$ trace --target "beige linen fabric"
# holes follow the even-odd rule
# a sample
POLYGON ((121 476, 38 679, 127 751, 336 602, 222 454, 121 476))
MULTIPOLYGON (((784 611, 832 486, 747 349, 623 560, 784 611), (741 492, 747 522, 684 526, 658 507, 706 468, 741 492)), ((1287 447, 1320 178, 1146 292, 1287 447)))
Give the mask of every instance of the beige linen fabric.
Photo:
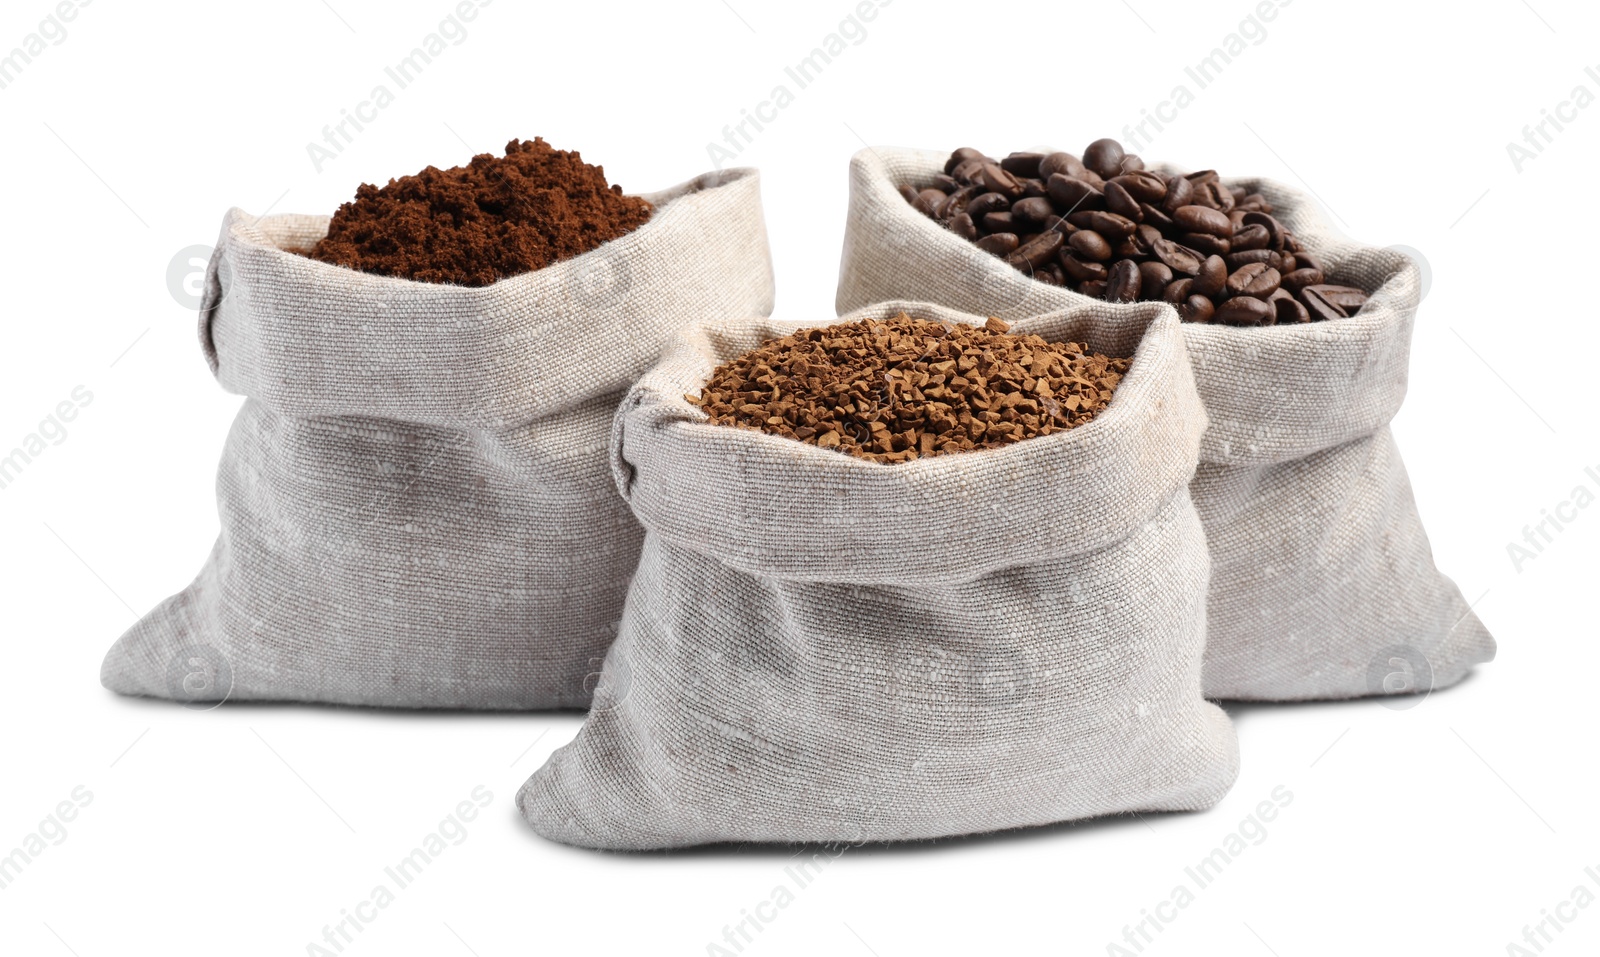
POLYGON ((421 283, 341 269, 285 251, 310 246, 327 231, 327 216, 228 214, 208 271, 200 328, 205 353, 224 389, 247 397, 224 448, 217 484, 222 534, 197 579, 126 632, 105 658, 101 681, 114 691, 202 702, 224 697, 430 708, 527 709, 586 706, 644 537, 611 480, 607 450, 613 412, 622 394, 687 323, 771 313, 774 286, 755 170, 715 172, 646 198, 658 207, 648 224, 587 254, 480 289, 421 283))
MULTIPOLYGON (((1405 469, 1388 427, 1405 394, 1412 327, 1419 302, 1419 270, 1402 254, 1351 242, 1331 227, 1306 197, 1267 179, 1229 180, 1268 197, 1279 219, 1324 260, 1333 281, 1358 286, 1374 294, 1357 316, 1338 321, 1262 329, 1188 324, 1182 327, 1199 393, 1209 416, 1192 493, 1209 538, 1212 567, 1204 690, 1210 697, 1271 700, 1339 698, 1448 686, 1494 655, 1494 641, 1452 582, 1436 569, 1405 469)), ((948 154, 880 147, 859 152, 850 163, 851 197, 837 298, 840 313, 886 299, 915 298, 1012 320, 1094 300, 1029 278, 912 209, 895 187, 928 185, 948 154)))
MULTIPOLYGON (((1237 773, 1237 745, 1229 720, 1199 693, 1208 555, 1187 489, 1204 421, 1171 307, 1145 303, 1130 318, 1101 304, 1029 319, 1015 329, 1135 358, 1108 410, 1086 426, 995 450, 950 454, 889 467, 756 431, 712 425, 683 395, 698 392, 715 365, 807 324, 758 320, 699 327, 631 390, 618 413, 612 448, 618 484, 647 531, 644 553, 589 718, 579 734, 524 785, 516 802, 533 829, 553 840, 594 848, 645 849, 734 841, 896 841, 980 832, 1131 811, 1205 809, 1224 795, 1237 773)), ((980 317, 915 303, 886 303, 849 318, 899 312, 950 322, 983 322, 980 317)))

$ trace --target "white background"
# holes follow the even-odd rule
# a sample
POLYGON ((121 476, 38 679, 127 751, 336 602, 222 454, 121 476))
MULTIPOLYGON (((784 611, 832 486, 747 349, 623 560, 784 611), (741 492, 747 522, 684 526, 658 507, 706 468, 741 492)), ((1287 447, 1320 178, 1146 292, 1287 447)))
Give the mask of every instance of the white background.
MULTIPOLYGON (((291 0, 258 4, 96 3, 0 94, 5 229, 0 230, 0 450, 10 450, 80 384, 94 400, 0 496, 0 854, 15 846, 79 784, 94 794, 67 832, 0 893, 0 951, 22 954, 301 954, 478 784, 494 794, 486 813, 344 952, 350 954, 701 953, 785 879, 786 848, 611 856, 552 845, 525 828, 511 803, 518 784, 579 729, 581 714, 465 715, 229 704, 209 713, 111 695, 97 681, 100 656, 125 627, 197 572, 217 532, 212 476, 237 400, 215 385, 196 345, 195 314, 168 291, 167 266, 181 248, 212 243, 225 210, 330 212, 362 183, 464 160, 534 134, 581 153, 629 190, 662 189, 711 168, 706 150, 854 8, 849 0, 777 7, 747 0, 634 5, 496 2, 320 174, 305 151, 453 9, 449 0, 291 0)), ((1003 152, 1046 143, 1076 149, 1137 119, 1185 82, 1197 96, 1144 155, 1231 174, 1266 174, 1313 191, 1352 237, 1422 250, 1433 280, 1417 325, 1409 398, 1395 426, 1437 558, 1500 641, 1500 656, 1463 684, 1401 711, 1370 702, 1234 707, 1244 766, 1234 791, 1210 813, 1122 819, 914 847, 850 849, 746 948, 745 954, 1103 953, 1279 784, 1295 796, 1270 829, 1148 947, 1146 954, 1497 954, 1600 870, 1594 781, 1600 506, 1584 510, 1539 557, 1516 570, 1506 546, 1599 473, 1595 179, 1600 106, 1589 106, 1518 172, 1505 147, 1582 84, 1600 96, 1597 9, 1575 2, 1502 0, 1464 5, 1296 0, 1204 91, 1183 73, 1236 28, 1253 4, 1152 0, 1056 6, 895 1, 738 158, 761 169, 783 319, 831 320, 850 155, 868 143, 1003 152)), ((1581 909, 1546 954, 1593 954, 1600 945, 1600 904, 1581 909)), ((52 11, 51 0, 7 0, 0 14, 0 53, 52 11)))

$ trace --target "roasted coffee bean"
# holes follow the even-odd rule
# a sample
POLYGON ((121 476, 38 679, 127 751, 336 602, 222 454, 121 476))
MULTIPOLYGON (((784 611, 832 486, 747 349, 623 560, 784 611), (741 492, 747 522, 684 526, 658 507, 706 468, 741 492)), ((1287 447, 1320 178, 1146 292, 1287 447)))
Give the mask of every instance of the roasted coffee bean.
POLYGON ((1121 163, 1126 155, 1120 143, 1113 139, 1104 138, 1092 142, 1084 151, 1082 162, 1087 168, 1104 178, 1114 177, 1123 171, 1121 163))
POLYGON ((1164 209, 1153 204, 1143 203, 1140 208, 1143 215, 1143 222, 1150 224, 1166 232, 1175 231, 1176 227, 1173 221, 1164 209))
POLYGON ((1353 314, 1367 301, 1361 289, 1329 284, 1321 264, 1275 216, 1266 197, 1245 187, 1225 184, 1214 169, 1176 175, 1145 169, 1143 160, 1111 140, 1097 140, 1080 158, 1070 153, 1015 152, 998 161, 970 149, 957 150, 924 189, 901 189, 910 205, 1039 281, 1118 301, 1163 299, 1177 306, 1188 321, 1214 321, 1247 326, 1323 321, 1353 314))
POLYGON ((1106 286, 1105 298, 1112 302, 1133 302, 1139 299, 1142 285, 1141 270, 1131 259, 1122 259, 1111 267, 1106 286))
POLYGON ((1072 177, 1078 177, 1086 170, 1081 161, 1074 155, 1064 152, 1057 152, 1045 156, 1040 162, 1038 175, 1047 182, 1052 174, 1062 174, 1072 177))
POLYGON ((1009 211, 988 213, 982 217, 981 224, 985 232, 995 233, 1000 232, 1017 232, 1017 227, 1009 211))
POLYGON ((1038 178, 1040 163, 1045 154, 1022 152, 1014 152, 1001 160, 1000 164, 1003 169, 1015 176, 1025 178, 1038 178))
POLYGON ((1021 196, 1023 189, 1022 185, 1018 178, 1009 173, 997 164, 985 162, 979 172, 978 177, 987 188, 1013 199, 1021 196))
POLYGON ((1098 209, 1104 206, 1104 197, 1101 190, 1082 179, 1057 172, 1048 178, 1047 186, 1050 197, 1064 213, 1085 209, 1098 209))
POLYGON ((1242 326, 1256 326, 1272 324, 1275 319, 1275 309, 1263 300, 1250 297, 1242 297, 1226 300, 1217 307, 1215 317, 1218 322, 1229 325, 1242 326))
POLYGON ((1244 214, 1242 221, 1246 226, 1263 226, 1268 232, 1269 236, 1267 247, 1277 250, 1281 249, 1284 240, 1285 232, 1280 223, 1272 216, 1265 212, 1251 211, 1244 214))
POLYGON ((998 256, 1005 256, 1016 250, 1020 244, 1017 235, 1010 233, 993 233, 978 240, 976 244, 980 249, 998 256))
POLYGON ((1112 212, 1097 210, 1090 210, 1082 214, 1084 222, 1079 224, 1074 218, 1077 214, 1067 217, 1075 224, 1100 233, 1109 239, 1125 237, 1134 234, 1138 224, 1129 218, 1112 212))
POLYGON ((1274 251, 1265 249, 1257 249, 1230 253, 1225 256, 1227 266, 1230 272, 1252 263, 1264 263, 1277 268, 1282 259, 1274 251))
POLYGON ((1158 204, 1165 198, 1167 191, 1166 181, 1157 173, 1145 170, 1137 170, 1114 177, 1108 185, 1115 184, 1123 188, 1135 199, 1142 203, 1158 204))
POLYGON ((1313 291, 1351 316, 1366 303, 1368 298, 1364 291, 1356 287, 1340 285, 1317 284, 1306 287, 1306 291, 1313 291))
POLYGON ((1261 263, 1247 265, 1229 276, 1226 282, 1227 292, 1233 296, 1246 296, 1262 299, 1268 298, 1279 288, 1281 276, 1274 268, 1261 263))
POLYGON ((1006 257, 1008 263, 1019 267, 1024 264, 1031 269, 1035 269, 1054 259, 1065 243, 1065 238, 1060 233, 1051 231, 1042 233, 1027 242, 1006 257))
POLYGON ((1157 261, 1147 261, 1136 264, 1140 277, 1141 299, 1152 300, 1161 298, 1166 288, 1174 280, 1171 268, 1157 261))
POLYGON ((1303 266, 1284 275, 1281 284, 1284 289, 1293 294, 1297 294, 1303 289, 1309 286, 1322 284, 1324 280, 1324 274, 1318 269, 1303 266))
POLYGON ((1020 199, 1011 205, 1010 212, 1014 222, 1027 225, 1042 224, 1049 218, 1055 214, 1054 206, 1048 198, 1042 197, 1020 199))
POLYGON ((1143 215, 1139 202, 1119 183, 1114 180, 1107 183, 1103 191, 1105 199, 1106 208, 1109 212, 1120 215, 1136 223, 1142 221, 1143 215))
POLYGON ((926 215, 936 217, 936 212, 939 208, 948 198, 947 194, 939 190, 930 188, 919 191, 912 205, 926 215))
POLYGON ((1107 267, 1099 262, 1083 259, 1069 249, 1063 249, 1059 256, 1058 261, 1066 275, 1071 279, 1078 282, 1107 279, 1109 273, 1107 267))
POLYGON ((1073 234, 1068 238, 1068 242, 1073 250, 1081 257, 1085 259, 1100 262, 1108 261, 1112 256, 1112 246, 1105 238, 1095 231, 1085 228, 1073 234))
POLYGON ((1178 312, 1182 321, 1196 323, 1207 323, 1211 321, 1216 311, 1211 299, 1198 295, 1191 295, 1178 306, 1178 312))
POLYGON ((1270 247, 1270 234, 1265 226, 1259 224, 1243 225, 1236 229, 1230 239, 1231 250, 1235 252, 1253 249, 1261 249, 1270 247))
POLYGON ((984 192, 969 201, 965 211, 973 217, 975 221, 981 222, 988 213, 1009 210, 1010 202, 1005 196, 997 192, 984 192))
POLYGON ((986 159, 985 155, 980 151, 973 148, 964 147, 954 150, 945 165, 944 170, 945 174, 952 174, 956 167, 964 162, 972 160, 982 161, 986 159))
POLYGON ((1213 255, 1206 258, 1196 273, 1192 293, 1215 299, 1220 298, 1225 289, 1229 273, 1224 260, 1219 256, 1213 255))
POLYGON ((1190 203, 1193 196, 1193 184, 1188 178, 1181 176, 1173 176, 1166 179, 1167 193, 1161 205, 1164 210, 1170 214, 1174 210, 1190 203))
POLYGON ((1192 275, 1198 272, 1204 259, 1202 255, 1193 249, 1167 239, 1164 239, 1152 244, 1152 254, 1176 273, 1192 275))
POLYGON ((1305 306, 1298 301, 1284 289, 1279 288, 1268 301, 1275 308, 1276 324, 1281 325, 1289 325, 1311 322, 1310 315, 1305 306))
POLYGON ((1329 301, 1316 291, 1318 287, 1313 286, 1302 289, 1297 297, 1307 309, 1312 321, 1328 321, 1340 318, 1347 318, 1348 314, 1337 305, 1329 301))
POLYGON ((1231 247, 1229 239, 1220 237, 1207 233, 1183 233, 1178 236, 1179 241, 1207 255, 1227 255, 1230 251, 1231 247))
POLYGON ((1179 227, 1193 233, 1202 233, 1224 238, 1231 237, 1234 231, 1232 223, 1227 215, 1214 209, 1196 205, 1181 206, 1172 212, 1172 219, 1179 227))

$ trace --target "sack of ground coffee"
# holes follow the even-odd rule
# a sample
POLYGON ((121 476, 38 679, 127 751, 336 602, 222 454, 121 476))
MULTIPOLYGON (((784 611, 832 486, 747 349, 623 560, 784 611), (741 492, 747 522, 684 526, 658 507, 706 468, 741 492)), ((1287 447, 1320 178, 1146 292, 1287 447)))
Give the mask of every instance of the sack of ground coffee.
POLYGON ((614 488, 606 455, 612 416, 623 393, 687 322, 768 314, 773 304, 772 276, 756 171, 714 173, 645 197, 655 208, 648 222, 591 252, 480 287, 419 282, 339 268, 300 255, 328 232, 328 216, 228 214, 207 275, 199 328, 206 355, 224 388, 248 397, 225 444, 218 480, 221 533, 210 559, 190 587, 164 602, 120 639, 104 660, 102 682, 115 691, 185 700, 272 699, 406 707, 521 709, 585 706, 615 628, 644 534, 614 488))
MULTIPOLYGON (((1212 563, 1204 689, 1210 697, 1268 700, 1326 699, 1429 690, 1454 683, 1494 654, 1494 641, 1451 581, 1437 571, 1389 425, 1405 394, 1411 332, 1419 300, 1418 270, 1404 255, 1347 241, 1296 191, 1262 178, 1226 180, 1269 201, 1276 217, 1322 262, 1328 281, 1365 289, 1371 296, 1353 316, 1265 329, 1189 322, 1182 327, 1199 392, 1209 416, 1192 493, 1207 533, 1212 563)), ((839 312, 906 295, 1015 319, 1090 300, 1076 292, 1037 280, 933 221, 898 191, 933 184, 949 154, 878 147, 857 153, 851 164, 851 200, 837 298, 839 312)))
MULTIPOLYGON (((1204 419, 1184 356, 1175 312, 1161 304, 1141 304, 1129 319, 1098 303, 1028 320, 1011 329, 1133 359, 1108 408, 1083 425, 997 447, 885 464, 753 429, 712 424, 695 401, 714 368, 802 325, 761 320, 699 328, 630 391, 619 411, 613 441, 615 477, 648 533, 622 621, 585 727, 518 792, 517 804, 534 830, 556 841, 597 848, 646 849, 719 842, 892 841, 991 831, 1129 811, 1205 809, 1226 793, 1237 771, 1236 741, 1226 715, 1199 694, 1208 556, 1187 488, 1204 419)), ((894 302, 857 314, 983 324, 985 319, 921 304, 894 302)))

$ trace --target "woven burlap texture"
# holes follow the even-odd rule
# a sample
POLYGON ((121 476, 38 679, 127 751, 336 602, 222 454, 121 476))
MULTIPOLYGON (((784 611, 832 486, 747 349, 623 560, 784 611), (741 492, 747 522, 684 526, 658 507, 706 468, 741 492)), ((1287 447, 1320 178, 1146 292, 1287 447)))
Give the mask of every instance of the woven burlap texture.
MULTIPOLYGON (((647 849, 721 842, 897 841, 982 832, 1125 812, 1208 808, 1227 791, 1237 772, 1237 743, 1227 717, 1199 693, 1207 561, 1202 531, 1187 490, 1204 421, 1171 307, 1146 303, 1134 323, 1097 305, 1031 319, 1015 329, 1134 359, 1109 408, 1085 427, 1004 447, 884 465, 751 430, 711 425, 684 394, 698 393, 714 366, 805 324, 765 320, 700 327, 631 390, 618 415, 613 444, 617 481, 647 531, 645 550, 589 718, 576 739, 555 754, 518 792, 518 807, 536 831, 556 841, 597 848, 647 849)), ((981 324, 984 319, 920 303, 887 303, 862 312, 981 324)))
POLYGON ((615 628, 644 534, 615 489, 607 461, 612 415, 623 393, 687 324, 771 313, 772 273, 755 170, 729 170, 644 197, 658 206, 648 224, 585 255, 478 289, 420 283, 338 268, 285 251, 308 248, 327 231, 327 216, 228 214, 208 272, 199 333, 208 359, 223 388, 248 397, 225 444, 217 484, 221 534, 198 578, 127 631, 105 658, 101 681, 117 692, 201 701, 220 697, 429 708, 526 709, 586 706, 615 628))
MULTIPOLYGON (((1406 391, 1411 335, 1420 296, 1419 271, 1399 252, 1354 243, 1337 232, 1304 194, 1264 178, 1226 180, 1266 196, 1280 220, 1325 261, 1331 280, 1372 291, 1370 303, 1349 319, 1287 327, 1251 328, 1189 324, 1182 327, 1199 393, 1210 418, 1192 491, 1213 555, 1204 689, 1210 697, 1267 700, 1334 699, 1450 685, 1495 654, 1495 642, 1451 581, 1437 570, 1390 427, 1406 391)), ((840 313, 886 299, 915 298, 1012 320, 1094 300, 1022 274, 911 208, 896 187, 929 185, 949 154, 877 146, 857 154, 850 163, 850 202, 836 304, 840 313)))

